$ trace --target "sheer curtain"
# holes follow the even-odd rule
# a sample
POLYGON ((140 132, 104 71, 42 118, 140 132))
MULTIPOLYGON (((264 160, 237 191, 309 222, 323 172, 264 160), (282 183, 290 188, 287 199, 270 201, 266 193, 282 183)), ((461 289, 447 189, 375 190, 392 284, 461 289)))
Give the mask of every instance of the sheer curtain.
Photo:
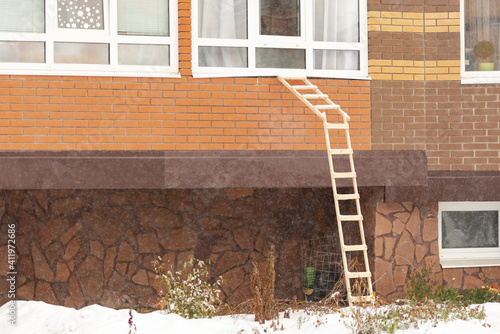
MULTIPOLYGON (((314 17, 315 21, 314 30, 314 40, 328 42, 348 42, 355 43, 359 42, 359 2, 356 0, 314 0, 314 17)), ((353 51, 317 50, 315 53, 315 68, 320 69, 357 70, 359 62, 359 51, 353 51)))
MULTIPOLYGON (((247 0, 198 0, 198 6, 199 10, 198 15, 198 22, 199 26, 198 37, 203 38, 236 39, 247 39, 247 0)), ((222 67, 247 67, 247 49, 243 47, 224 47, 202 46, 199 50, 199 66, 222 67)))

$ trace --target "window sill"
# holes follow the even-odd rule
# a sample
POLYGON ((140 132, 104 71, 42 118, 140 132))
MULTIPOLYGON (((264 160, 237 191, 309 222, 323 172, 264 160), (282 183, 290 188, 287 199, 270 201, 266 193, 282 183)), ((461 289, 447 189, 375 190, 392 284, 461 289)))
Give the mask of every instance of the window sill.
POLYGON ((468 255, 462 254, 464 255, 454 254, 455 255, 440 254, 440 263, 443 268, 454 268, 477 267, 500 266, 500 252, 498 252, 498 249, 495 249, 487 252, 483 252, 482 251, 483 255, 476 254, 468 255))
POLYGON ((361 71, 308 71, 300 69, 258 69, 236 68, 198 68, 193 70, 193 78, 208 78, 231 77, 268 77, 285 76, 318 78, 339 79, 364 80, 371 80, 371 78, 368 74, 361 71))
POLYGON ((470 72, 462 73, 461 82, 463 84, 493 84, 500 83, 500 71, 494 71, 490 72, 470 72))
MULTIPOLYGON (((173 71, 170 69, 155 67, 154 66, 152 71, 150 67, 145 66, 143 69, 125 70, 94 69, 39 69, 35 68, 31 69, 14 69, 0 68, 0 75, 43 75, 66 76, 80 76, 123 77, 154 77, 177 78, 182 77, 178 71, 173 71)), ((75 64, 74 67, 79 67, 79 64, 75 64)))

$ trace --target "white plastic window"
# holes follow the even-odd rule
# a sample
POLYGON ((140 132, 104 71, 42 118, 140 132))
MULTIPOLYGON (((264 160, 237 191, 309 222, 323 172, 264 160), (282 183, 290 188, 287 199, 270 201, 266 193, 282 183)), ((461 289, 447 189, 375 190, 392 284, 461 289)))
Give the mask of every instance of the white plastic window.
POLYGON ((354 78, 368 78, 367 53, 367 35, 366 0, 203 0, 192 0, 193 22, 193 75, 201 77, 220 76, 285 75, 305 75, 325 77, 354 78))
POLYGON ((496 266, 500 265, 500 202, 441 202, 439 205, 439 217, 438 221, 440 262, 443 268, 489 266, 496 266))
POLYGON ((177 45, 177 1, 165 0, 0 0, 0 51, 0 73, 5 74, 108 75, 129 76, 178 76, 177 45))

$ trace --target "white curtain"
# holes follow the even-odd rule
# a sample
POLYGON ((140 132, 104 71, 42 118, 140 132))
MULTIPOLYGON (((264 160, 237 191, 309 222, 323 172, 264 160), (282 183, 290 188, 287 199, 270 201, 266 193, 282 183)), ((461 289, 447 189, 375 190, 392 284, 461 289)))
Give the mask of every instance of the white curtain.
POLYGON ((44 0, 0 0, 0 32, 15 32, 38 33, 43 33, 45 28, 44 19, 44 0))
MULTIPOLYGON (((314 0, 314 17, 315 21, 314 30, 314 41, 337 42, 348 42, 355 43, 359 42, 359 1, 355 0, 314 0)), ((315 52, 315 68, 320 69, 357 70, 359 62, 359 52, 352 51, 319 50, 315 52)))
MULTIPOLYGON (((198 0, 198 6, 199 10, 198 15, 198 21, 199 27, 198 36, 202 38, 241 39, 247 39, 247 0, 198 0)), ((247 49, 240 47, 217 47, 208 46, 199 48, 199 66, 222 67, 247 67, 247 49)))

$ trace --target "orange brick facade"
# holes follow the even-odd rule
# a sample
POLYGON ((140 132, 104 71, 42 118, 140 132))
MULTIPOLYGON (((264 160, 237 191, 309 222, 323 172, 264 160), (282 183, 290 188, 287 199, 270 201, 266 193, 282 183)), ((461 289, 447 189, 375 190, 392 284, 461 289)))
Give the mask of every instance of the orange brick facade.
MULTIPOLYGON (((17 76, 0 76, 0 150, 316 150, 324 148, 324 135, 322 124, 275 78, 239 78, 193 79, 191 69, 191 0, 179 0, 179 64, 181 79, 103 77, 17 76)), ((323 80, 312 80, 351 116, 352 140, 354 149, 367 150, 371 149, 370 114, 370 82, 355 80, 323 80)))
MULTIPOLYGON (((276 78, 237 78, 197 79, 187 76, 177 79, 126 78, 98 77, 4 76, 0 78, 0 150, 309 150, 324 149, 324 137, 322 123, 282 86, 276 78)), ((354 149, 370 149, 370 89, 368 81, 350 80, 313 80, 320 86, 351 115, 354 149)), ((181 73, 190 72, 189 68, 182 68, 181 73)))

